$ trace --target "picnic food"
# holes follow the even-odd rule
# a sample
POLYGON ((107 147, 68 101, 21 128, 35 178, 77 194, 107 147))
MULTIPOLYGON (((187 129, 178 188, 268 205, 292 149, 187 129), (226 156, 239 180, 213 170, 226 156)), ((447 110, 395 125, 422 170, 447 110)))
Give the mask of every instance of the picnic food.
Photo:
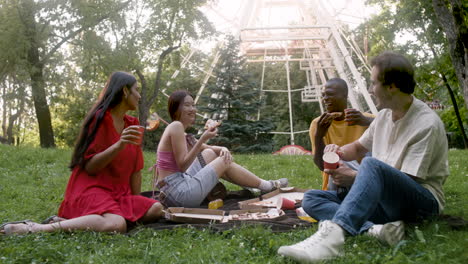
POLYGON ((332 119, 335 119, 340 117, 344 114, 341 112, 333 112, 328 114, 330 115, 332 119))
POLYGON ((205 129, 210 130, 215 128, 221 125, 221 122, 216 121, 211 119, 208 119, 205 124, 205 129))
POLYGON ((285 214, 281 211, 276 209, 271 209, 266 212, 253 212, 235 213, 230 215, 230 219, 233 220, 254 220, 269 219, 273 219, 280 216, 280 215, 285 214))
POLYGON ((208 208, 211 209, 217 209, 223 206, 223 200, 219 199, 217 199, 212 201, 208 204, 208 208))
POLYGON ((155 130, 159 127, 160 123, 160 119, 157 113, 152 113, 148 119, 147 118, 146 125, 146 130, 151 131, 155 130))

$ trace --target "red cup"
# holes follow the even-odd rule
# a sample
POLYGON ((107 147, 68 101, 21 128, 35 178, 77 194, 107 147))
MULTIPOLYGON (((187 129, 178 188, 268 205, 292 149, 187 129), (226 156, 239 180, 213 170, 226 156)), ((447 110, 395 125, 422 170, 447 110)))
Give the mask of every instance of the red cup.
POLYGON ((322 157, 324 164, 324 169, 334 169, 338 168, 340 159, 339 155, 334 152, 325 152, 322 157))
POLYGON ((295 201, 282 197, 281 202, 281 209, 284 210, 291 210, 295 209, 295 201))
POLYGON ((134 125, 136 126, 132 126, 130 127, 135 128, 141 133, 139 134, 132 134, 138 136, 138 138, 134 139, 132 139, 132 141, 140 145, 142 143, 144 131, 146 129, 142 126, 140 126, 134 125))

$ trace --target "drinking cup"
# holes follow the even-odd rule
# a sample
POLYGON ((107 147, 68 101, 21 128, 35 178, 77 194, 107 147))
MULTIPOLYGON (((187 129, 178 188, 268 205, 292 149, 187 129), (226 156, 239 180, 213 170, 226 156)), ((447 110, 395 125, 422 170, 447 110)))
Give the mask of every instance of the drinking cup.
POLYGON ((322 157, 324 164, 324 168, 327 169, 334 169, 338 168, 340 159, 339 155, 334 152, 325 152, 322 157))

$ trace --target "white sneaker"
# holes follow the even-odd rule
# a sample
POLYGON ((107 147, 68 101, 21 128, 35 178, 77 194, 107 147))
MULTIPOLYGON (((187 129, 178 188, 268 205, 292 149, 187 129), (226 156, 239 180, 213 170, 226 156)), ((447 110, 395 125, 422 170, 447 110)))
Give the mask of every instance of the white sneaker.
POLYGON ((286 178, 281 178, 277 180, 269 180, 273 185, 273 190, 280 188, 283 188, 288 186, 288 179, 286 178))
POLYGON ((345 232, 340 226, 328 220, 326 221, 320 222, 318 231, 313 235, 305 240, 296 244, 288 246, 283 246, 278 249, 278 254, 289 257, 302 262, 315 262, 343 255, 343 251, 345 232))
POLYGON ((393 246, 395 245, 403 239, 404 235, 404 222, 402 221, 396 221, 394 222, 390 222, 383 225, 373 225, 367 232, 368 235, 376 238, 381 242, 388 245, 393 246))

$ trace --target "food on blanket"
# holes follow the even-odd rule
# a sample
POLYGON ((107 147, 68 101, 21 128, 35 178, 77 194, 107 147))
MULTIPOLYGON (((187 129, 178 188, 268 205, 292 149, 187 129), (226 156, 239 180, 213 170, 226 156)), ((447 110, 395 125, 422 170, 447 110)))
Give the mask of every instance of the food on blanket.
POLYGON ((248 212, 235 214, 231 214, 230 217, 233 220, 255 220, 268 219, 272 219, 278 217, 282 214, 284 214, 284 212, 275 208, 271 209, 270 209, 266 212, 248 212))
POLYGON ((264 207, 268 207, 266 208, 270 207, 273 208, 277 207, 277 203, 273 202, 275 201, 269 200, 264 200, 262 201, 261 201, 250 203, 250 205, 254 205, 264 207))
POLYGON ((208 119, 205 124, 205 127, 203 127, 207 130, 211 130, 215 128, 220 126, 221 124, 221 122, 220 121, 216 121, 211 119, 208 119))
POLYGON ((313 222, 317 222, 317 220, 313 218, 306 213, 302 207, 301 207, 297 209, 296 208, 296 213, 299 219, 310 222, 315 223, 313 222))
POLYGON ((217 209, 223 206, 223 200, 219 199, 215 199, 217 200, 214 200, 210 202, 209 201, 208 208, 211 209, 217 209))

